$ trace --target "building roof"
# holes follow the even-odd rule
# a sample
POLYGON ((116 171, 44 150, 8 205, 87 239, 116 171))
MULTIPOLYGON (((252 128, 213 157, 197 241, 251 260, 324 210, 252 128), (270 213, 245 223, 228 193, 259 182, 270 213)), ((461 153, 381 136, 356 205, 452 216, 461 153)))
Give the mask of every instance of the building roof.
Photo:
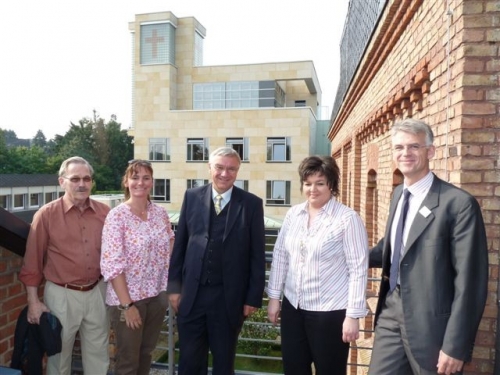
POLYGON ((39 186, 59 186, 57 174, 0 174, 0 187, 16 187, 39 186))

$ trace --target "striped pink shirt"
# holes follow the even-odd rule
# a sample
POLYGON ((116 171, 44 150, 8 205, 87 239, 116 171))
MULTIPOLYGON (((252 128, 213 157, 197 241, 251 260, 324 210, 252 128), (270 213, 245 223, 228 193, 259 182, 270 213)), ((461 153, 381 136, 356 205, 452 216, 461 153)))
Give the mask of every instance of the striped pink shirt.
POLYGON ((346 315, 354 318, 363 317, 367 314, 366 299, 368 260, 368 245, 367 232, 361 219, 355 211, 332 198, 322 208, 310 227, 307 227, 308 219, 307 202, 293 206, 287 214, 275 245, 267 293, 270 298, 280 299, 282 292, 294 307, 312 311, 329 311, 346 309, 346 315))

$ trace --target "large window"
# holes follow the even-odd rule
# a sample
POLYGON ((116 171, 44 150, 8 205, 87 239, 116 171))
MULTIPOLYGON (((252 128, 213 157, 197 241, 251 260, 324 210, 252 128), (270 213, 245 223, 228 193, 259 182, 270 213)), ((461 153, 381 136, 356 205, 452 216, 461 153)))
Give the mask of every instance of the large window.
POLYGON ((188 189, 202 186, 207 184, 210 182, 206 179, 188 179, 187 182, 187 187, 188 189))
POLYGON ((276 137, 272 138, 267 138, 267 161, 281 162, 284 161, 291 161, 290 142, 290 137, 276 137))
POLYGON ((234 185, 246 191, 248 191, 248 184, 249 184, 248 180, 235 180, 234 185))
POLYGON ((241 81, 225 82, 199 83, 193 84, 193 109, 233 109, 237 108, 284 107, 285 103, 285 92, 276 81, 271 80, 269 81, 241 81))
POLYGON ((189 138, 187 141, 187 161, 208 161, 209 157, 208 144, 208 138, 189 138))
POLYGON ((152 200, 159 202, 170 202, 170 180, 168 179, 154 179, 153 191, 151 196, 152 200))
POLYGON ((226 146, 232 148, 238 152, 242 161, 248 161, 249 159, 249 139, 245 137, 243 138, 227 138, 226 141, 226 146))
POLYGON ((161 23, 141 24, 141 45, 140 52, 141 64, 145 65, 162 64, 175 64, 175 27, 170 23, 163 22, 161 23))
POLYGON ((170 143, 169 138, 149 138, 149 160, 158 161, 170 161, 170 143))
POLYGON ((290 205, 290 181, 276 180, 267 181, 266 192, 266 205, 290 205))
POLYGON ((204 84, 193 84, 193 109, 221 109, 225 108, 225 83, 208 83, 204 84))

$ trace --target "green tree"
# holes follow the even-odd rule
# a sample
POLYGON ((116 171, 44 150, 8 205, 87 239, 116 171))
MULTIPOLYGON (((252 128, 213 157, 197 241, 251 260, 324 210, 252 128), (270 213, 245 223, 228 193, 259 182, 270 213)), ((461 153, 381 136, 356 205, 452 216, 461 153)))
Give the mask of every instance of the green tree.
POLYGON ((32 140, 32 144, 33 146, 37 146, 43 149, 47 146, 47 141, 45 136, 42 130, 38 130, 35 136, 32 140))
POLYGON ((43 149, 37 146, 30 147, 18 146, 9 149, 8 159, 9 158, 9 173, 29 174, 44 173, 48 173, 46 162, 47 156, 43 149))

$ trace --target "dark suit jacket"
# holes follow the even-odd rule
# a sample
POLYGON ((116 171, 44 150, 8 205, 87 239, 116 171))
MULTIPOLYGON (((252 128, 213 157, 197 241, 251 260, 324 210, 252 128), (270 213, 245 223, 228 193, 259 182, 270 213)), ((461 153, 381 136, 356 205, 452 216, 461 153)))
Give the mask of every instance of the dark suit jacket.
MULTIPOLYGON (((431 211, 427 217, 418 212, 411 226, 400 268, 401 295, 405 324, 412 353, 421 367, 435 371, 440 349, 453 358, 466 361, 470 360, 476 334, 486 302, 488 275, 488 264, 487 243, 484 224, 479 205, 472 195, 434 176, 434 181, 421 206, 431 211)), ((403 187, 399 186, 395 189, 390 209, 385 236, 370 252, 370 267, 382 267, 382 280, 376 314, 376 320, 380 313, 389 289, 389 279, 391 260, 390 235, 391 225, 403 187)))
MULTIPOLYGON (((263 205, 262 200, 256 196, 234 186, 232 193, 223 241, 223 285, 228 316, 232 325, 236 326, 242 322, 244 304, 261 308, 265 279, 265 239, 263 205)), ((204 254, 208 244, 212 201, 212 185, 208 184, 198 188, 188 189, 185 194, 182 206, 169 270, 167 293, 181 293, 181 302, 179 308, 179 314, 186 315, 190 312, 198 290, 202 269, 204 254)))

